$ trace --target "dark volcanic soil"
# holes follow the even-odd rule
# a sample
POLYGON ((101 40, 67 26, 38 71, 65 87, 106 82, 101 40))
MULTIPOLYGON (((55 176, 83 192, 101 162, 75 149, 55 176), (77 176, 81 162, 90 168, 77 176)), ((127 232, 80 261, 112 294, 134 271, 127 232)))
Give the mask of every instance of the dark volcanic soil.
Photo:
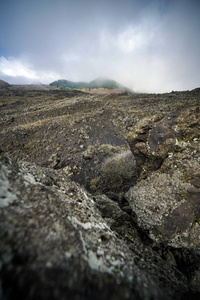
POLYGON ((164 300, 200 299, 200 125, 200 88, 190 91, 161 94, 133 94, 93 95, 78 91, 68 92, 46 86, 13 86, 0 90, 0 210, 0 298, 11 300, 19 294, 21 299, 31 300, 40 299, 78 299, 82 300, 95 299, 164 300), (118 153, 126 153, 125 158, 114 173, 118 176, 124 166, 129 167, 132 163, 131 176, 124 175, 115 181, 103 178, 102 163, 109 156, 114 163, 118 153), (86 186, 87 191, 76 182, 86 186))
MULTIPOLYGON (((132 131, 134 127, 142 118, 151 116, 156 114, 157 119, 161 118, 172 111, 179 110, 183 108, 197 105, 199 102, 200 94, 198 89, 192 91, 180 92, 175 92, 164 94, 136 94, 130 95, 126 94, 114 95, 93 95, 77 91, 67 92, 46 87, 26 87, 14 86, 0 91, 0 151, 12 158, 34 162, 41 166, 46 166, 58 169, 63 167, 67 174, 90 189, 92 179, 98 178, 100 166, 104 158, 125 149, 129 148, 126 138, 132 131)), ((131 182, 127 185, 131 187, 131 182)))

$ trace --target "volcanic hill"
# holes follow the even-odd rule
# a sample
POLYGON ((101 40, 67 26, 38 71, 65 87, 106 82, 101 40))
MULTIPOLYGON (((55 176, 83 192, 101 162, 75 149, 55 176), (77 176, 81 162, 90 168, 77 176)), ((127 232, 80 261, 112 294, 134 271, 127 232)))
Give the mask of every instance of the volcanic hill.
POLYGON ((131 93, 134 91, 124 86, 113 80, 108 79, 106 78, 100 77, 88 83, 86 82, 74 82, 66 80, 60 80, 50 83, 50 86, 55 86, 64 90, 72 91, 73 90, 81 90, 81 91, 90 93, 94 94, 109 94, 114 93, 118 94, 126 92, 131 93))

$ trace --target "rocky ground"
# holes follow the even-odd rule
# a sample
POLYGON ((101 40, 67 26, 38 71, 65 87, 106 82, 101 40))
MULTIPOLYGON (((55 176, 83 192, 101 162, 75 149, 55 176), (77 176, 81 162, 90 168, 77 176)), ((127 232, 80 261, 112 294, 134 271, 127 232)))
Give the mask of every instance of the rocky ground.
POLYGON ((11 86, 0 91, 0 143, 1 163, 0 188, 1 264, 1 299, 14 299, 17 292, 22 299, 190 299, 199 299, 200 295, 200 130, 200 89, 182 92, 173 92, 165 94, 135 94, 93 95, 77 91, 67 92, 48 87, 11 86), (116 158, 117 153, 129 153, 130 149, 133 155, 135 169, 130 176, 113 177, 105 180, 102 167, 106 158, 116 158))

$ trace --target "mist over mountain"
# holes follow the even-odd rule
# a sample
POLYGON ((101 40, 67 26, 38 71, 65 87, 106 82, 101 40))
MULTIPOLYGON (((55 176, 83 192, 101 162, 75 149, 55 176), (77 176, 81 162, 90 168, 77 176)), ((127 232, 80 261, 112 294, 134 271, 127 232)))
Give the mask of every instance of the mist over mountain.
POLYGON ((126 87, 114 80, 108 79, 103 77, 99 77, 89 82, 81 82, 83 81, 76 82, 65 80, 64 79, 55 81, 51 83, 50 82, 50 86, 55 86, 60 88, 64 90, 83 90, 95 92, 99 92, 99 89, 104 90, 105 93, 107 89, 108 90, 109 90, 116 93, 120 93, 126 91, 132 93, 134 91, 126 87))
POLYGON ((86 87, 87 83, 85 82, 75 82, 63 79, 55 81, 51 83, 50 82, 50 86, 54 86, 58 87, 62 89, 81 89, 86 87))
POLYGON ((102 77, 98 77, 98 78, 94 80, 89 83, 89 86, 93 88, 105 88, 112 89, 116 88, 127 89, 126 87, 117 82, 113 80, 102 77))

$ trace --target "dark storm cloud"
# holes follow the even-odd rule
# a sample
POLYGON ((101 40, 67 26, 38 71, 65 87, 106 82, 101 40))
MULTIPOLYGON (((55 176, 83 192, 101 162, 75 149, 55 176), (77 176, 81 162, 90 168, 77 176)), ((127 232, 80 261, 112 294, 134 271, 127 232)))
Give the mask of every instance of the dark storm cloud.
POLYGON ((148 0, 126 0, 100 1, 60 0, 56 1, 46 0, 41 1, 37 0, 33 1, 25 0, 15 1, 3 0, 0 15, 0 79, 9 78, 15 83, 19 77, 27 82, 40 81, 48 83, 54 80, 61 78, 72 80, 91 80, 100 75, 106 76, 116 80, 138 91, 169 91, 173 89, 190 89, 199 86, 200 77, 199 72, 200 62, 199 64, 200 42, 199 31, 200 27, 199 12, 200 5, 198 0, 187 1, 183 0, 148 0))

